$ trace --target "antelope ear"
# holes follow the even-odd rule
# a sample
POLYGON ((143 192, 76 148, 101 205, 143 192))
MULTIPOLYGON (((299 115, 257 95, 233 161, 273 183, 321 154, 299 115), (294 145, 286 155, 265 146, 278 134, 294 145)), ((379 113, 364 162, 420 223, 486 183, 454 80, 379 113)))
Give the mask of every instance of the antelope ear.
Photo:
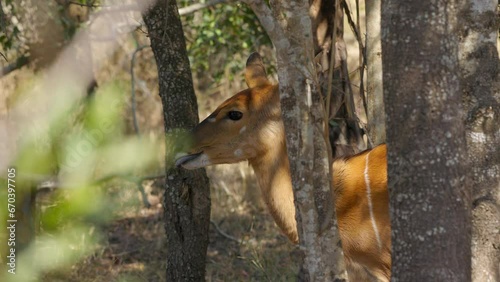
POLYGON ((249 57, 246 62, 245 77, 246 82, 249 88, 253 88, 256 87, 271 84, 267 78, 265 68, 263 64, 261 56, 258 52, 253 52, 249 57))

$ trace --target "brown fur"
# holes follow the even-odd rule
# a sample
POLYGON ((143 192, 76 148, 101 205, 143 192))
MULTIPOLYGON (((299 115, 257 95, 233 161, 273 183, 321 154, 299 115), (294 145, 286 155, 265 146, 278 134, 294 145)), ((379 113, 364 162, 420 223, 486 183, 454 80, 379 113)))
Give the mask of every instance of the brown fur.
MULTIPOLYGON (((246 79, 250 88, 240 92, 224 102, 205 120, 193 130, 194 144, 191 154, 201 152, 210 161, 209 165, 227 163, 233 163, 248 160, 255 171, 264 200, 279 227, 292 242, 298 243, 294 201, 289 164, 286 148, 284 128, 280 108, 278 87, 267 80, 260 56, 254 54, 248 59, 246 79), (242 119, 234 121, 228 118, 228 111, 239 111, 243 113, 242 119)), ((335 203, 339 228, 348 274, 352 281, 366 281, 371 280, 388 281, 390 277, 391 254, 390 227, 388 205, 386 155, 386 146, 382 145, 349 158, 336 160, 332 166, 334 185, 335 203), (369 209, 365 179, 366 154, 370 154, 368 173, 374 218, 380 235, 381 245, 377 242, 369 209)), ((179 164, 191 168, 206 166, 199 157, 179 164)))

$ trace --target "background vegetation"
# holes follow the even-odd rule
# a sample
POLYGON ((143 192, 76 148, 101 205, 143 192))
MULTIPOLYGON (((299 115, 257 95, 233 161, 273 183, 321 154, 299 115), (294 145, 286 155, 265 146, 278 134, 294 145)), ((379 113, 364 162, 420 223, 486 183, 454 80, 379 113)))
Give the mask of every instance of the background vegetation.
MULTIPOLYGON (((93 81, 86 94, 74 93, 83 97, 54 112, 46 123, 33 122, 29 128, 23 128, 15 150, 8 146, 15 158, 10 164, 17 166, 19 189, 37 189, 36 204, 36 240, 19 253, 19 275, 14 278, 18 281, 164 281, 164 230, 161 205, 164 146, 169 144, 164 135, 161 103, 158 95, 157 72, 146 31, 141 20, 131 21, 118 40, 118 49, 104 57, 96 52, 86 59, 94 65, 93 81), (149 208, 145 205, 139 187, 143 187, 149 208)), ((212 202, 212 220, 207 266, 207 281, 259 280, 288 280, 296 276, 299 260, 296 248, 281 234, 261 202, 253 174, 246 163, 209 168, 212 202)), ((79 31, 89 29, 93 23, 92 13, 107 13, 107 3, 92 0, 66 1, 7 0, 1 2, 0 59, 0 115, 2 120, 8 120, 9 113, 37 93, 46 73, 79 31)), ((270 42, 252 11, 242 3, 224 3, 199 10, 182 16, 201 118, 206 117, 219 103, 245 87, 242 72, 248 54, 257 50, 263 55, 270 74, 275 77, 273 52, 270 42)), ((352 65, 356 64, 358 47, 349 29, 345 31, 352 65)), ((92 35, 80 45, 88 44, 93 51, 108 40, 103 34, 92 35)), ((62 88, 50 90, 71 93, 71 82, 62 88)), ((180 7, 190 6, 198 1, 180 1, 180 7)), ((1 261, 4 266, 5 246, 1 246, 1 261)), ((30 116, 32 108, 24 107, 24 115, 30 116)), ((8 274, 0 280, 13 279, 8 274)), ((1 218, 8 216, 2 208, 1 218)))

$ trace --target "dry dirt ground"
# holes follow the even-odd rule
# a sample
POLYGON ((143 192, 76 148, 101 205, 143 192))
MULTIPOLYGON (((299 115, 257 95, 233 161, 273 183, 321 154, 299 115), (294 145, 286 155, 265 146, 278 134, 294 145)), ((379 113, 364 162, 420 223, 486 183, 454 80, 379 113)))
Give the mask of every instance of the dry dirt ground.
MULTIPOLYGON (((253 184, 253 175, 243 175, 245 165, 240 164, 217 169, 209 169, 210 179, 220 179, 214 183, 212 180, 212 223, 210 227, 206 277, 207 281, 293 281, 298 270, 298 249, 281 234, 269 214, 263 207, 252 189, 258 188, 253 184), (220 174, 233 172, 233 176, 221 178, 220 174), (229 183, 245 183, 242 185, 229 185, 229 183), (258 200, 244 200, 245 197, 258 200)), ((165 249, 166 251, 164 225, 162 220, 163 212, 160 201, 161 194, 157 183, 147 183, 146 188, 150 202, 154 204, 151 208, 143 207, 135 187, 119 181, 115 181, 106 188, 115 201, 115 220, 99 227, 104 236, 94 253, 67 269, 48 273, 43 277, 43 281, 165 281, 165 249)))

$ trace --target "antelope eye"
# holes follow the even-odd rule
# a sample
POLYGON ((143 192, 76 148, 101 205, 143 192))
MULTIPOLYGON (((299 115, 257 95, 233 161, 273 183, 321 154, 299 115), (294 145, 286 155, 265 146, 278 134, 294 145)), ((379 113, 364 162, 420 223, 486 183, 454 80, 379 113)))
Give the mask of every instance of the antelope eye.
POLYGON ((243 113, 238 111, 229 111, 227 115, 228 115, 229 119, 236 121, 237 120, 241 119, 243 115, 243 113))

